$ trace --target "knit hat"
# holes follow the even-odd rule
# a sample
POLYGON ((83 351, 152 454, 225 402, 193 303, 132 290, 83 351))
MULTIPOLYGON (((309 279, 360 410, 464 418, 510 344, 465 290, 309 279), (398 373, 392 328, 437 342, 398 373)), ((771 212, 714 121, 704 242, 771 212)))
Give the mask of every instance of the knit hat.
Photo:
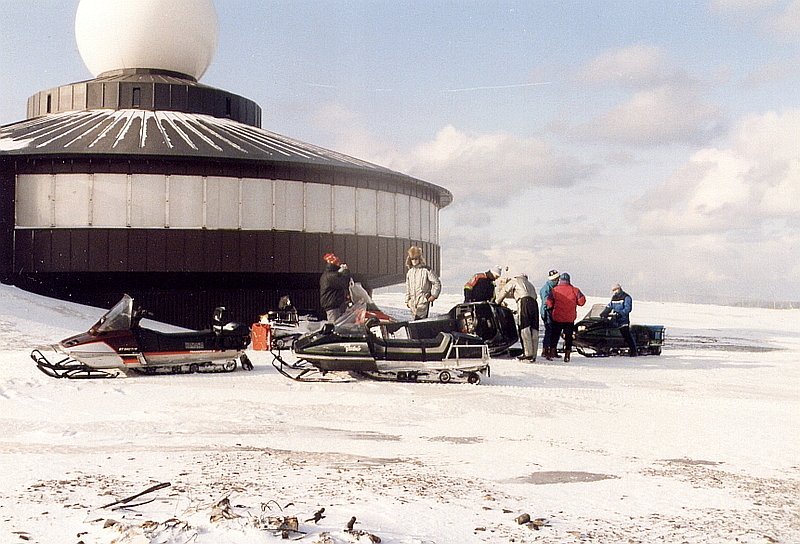
POLYGON ((327 253, 323 256, 323 260, 327 263, 332 265, 339 266, 341 263, 340 259, 333 253, 327 253))
POLYGON ((489 271, 495 278, 499 278, 502 274, 502 268, 499 266, 493 266, 489 271))
POLYGON ((570 274, 566 273, 562 273, 559 277, 559 279, 568 282, 572 281, 571 280, 570 274))
POLYGON ((557 270, 553 269, 548 272, 548 280, 555 280, 559 279, 560 275, 560 274, 557 270))
POLYGON ((612 285, 611 290, 613 292, 618 290, 621 291, 622 289, 621 285, 618 283, 614 283, 616 284, 612 285))

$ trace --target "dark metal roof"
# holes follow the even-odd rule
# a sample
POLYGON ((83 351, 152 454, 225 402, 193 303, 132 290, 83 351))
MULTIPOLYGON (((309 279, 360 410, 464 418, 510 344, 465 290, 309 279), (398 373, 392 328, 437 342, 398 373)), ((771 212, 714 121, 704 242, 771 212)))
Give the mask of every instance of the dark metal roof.
POLYGON ((169 111, 155 111, 136 109, 108 110, 77 111, 52 114, 0 127, 0 156, 104 155, 148 156, 294 162, 388 173, 401 176, 434 190, 439 195, 440 205, 445 206, 452 202, 452 194, 444 188, 407 176, 368 162, 235 121, 206 115, 169 111))
POLYGON ((88 80, 85 82, 94 81, 102 82, 119 81, 142 82, 150 82, 152 81, 173 84, 184 84, 188 82, 198 84, 196 79, 188 75, 176 72, 166 70, 133 68, 134 69, 121 69, 104 72, 100 74, 92 80, 88 80))

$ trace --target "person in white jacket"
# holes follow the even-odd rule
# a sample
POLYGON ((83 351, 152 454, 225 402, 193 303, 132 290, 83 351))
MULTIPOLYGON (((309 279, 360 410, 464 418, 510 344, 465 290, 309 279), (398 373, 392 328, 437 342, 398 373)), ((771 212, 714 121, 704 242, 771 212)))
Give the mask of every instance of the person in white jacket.
POLYGON ((500 305, 504 299, 510 296, 514 298, 517 304, 517 315, 520 339, 523 347, 523 353, 518 360, 535 362, 539 336, 539 310, 536 296, 536 289, 529 281, 525 273, 517 273, 502 286, 498 293, 495 301, 500 305))
POLYGON ((426 264, 421 248, 412 245, 407 252, 406 265, 408 269, 406 277, 406 305, 411 311, 414 320, 427 318, 431 304, 439 295, 441 291, 441 283, 437 275, 426 264))

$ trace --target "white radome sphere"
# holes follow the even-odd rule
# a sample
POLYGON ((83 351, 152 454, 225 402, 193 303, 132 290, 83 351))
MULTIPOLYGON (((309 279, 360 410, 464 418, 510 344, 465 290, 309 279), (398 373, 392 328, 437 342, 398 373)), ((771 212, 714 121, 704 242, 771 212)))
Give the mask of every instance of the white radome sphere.
POLYGON ((199 80, 210 64, 216 51, 218 35, 218 22, 213 0, 80 0, 76 16, 75 29, 78 48, 85 64, 94 76, 108 71, 139 68, 167 70, 189 75, 199 80))

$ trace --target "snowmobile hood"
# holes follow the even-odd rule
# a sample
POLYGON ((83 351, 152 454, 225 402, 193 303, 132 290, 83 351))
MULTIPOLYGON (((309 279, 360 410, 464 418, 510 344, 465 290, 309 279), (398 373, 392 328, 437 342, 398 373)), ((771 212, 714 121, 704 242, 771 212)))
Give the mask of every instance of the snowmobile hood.
POLYGON ((113 331, 99 336, 90 331, 88 332, 80 333, 62 340, 58 343, 59 348, 67 351, 73 347, 104 341, 111 338, 126 336, 125 331, 113 331))

